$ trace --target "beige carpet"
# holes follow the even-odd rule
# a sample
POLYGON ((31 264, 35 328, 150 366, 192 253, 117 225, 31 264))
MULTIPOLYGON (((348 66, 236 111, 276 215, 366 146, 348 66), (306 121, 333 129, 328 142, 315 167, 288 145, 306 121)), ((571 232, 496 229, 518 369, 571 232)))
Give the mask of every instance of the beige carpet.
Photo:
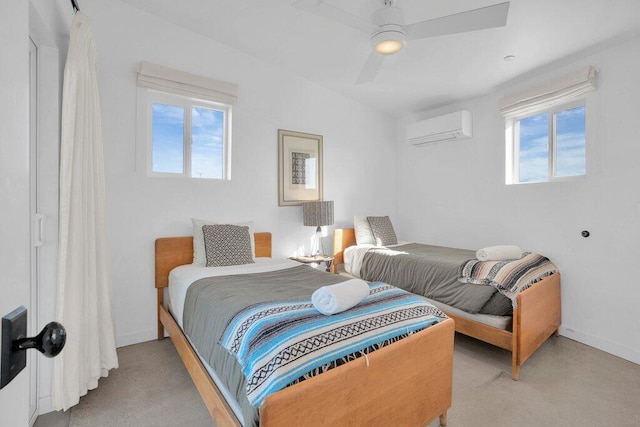
MULTIPOLYGON (((563 337, 553 337, 522 367, 519 381, 512 381, 510 375, 511 353, 458 334, 455 343, 453 404, 448 417, 450 427, 482 427, 597 426, 640 427, 640 366, 563 337)), ((35 427, 134 426, 210 426, 211 422, 206 410, 170 341, 166 338, 163 342, 153 341, 118 349, 120 368, 101 380, 98 388, 82 398, 80 404, 65 413, 52 413, 38 418, 35 427)), ((393 426, 393 420, 384 420, 383 425, 393 426)))

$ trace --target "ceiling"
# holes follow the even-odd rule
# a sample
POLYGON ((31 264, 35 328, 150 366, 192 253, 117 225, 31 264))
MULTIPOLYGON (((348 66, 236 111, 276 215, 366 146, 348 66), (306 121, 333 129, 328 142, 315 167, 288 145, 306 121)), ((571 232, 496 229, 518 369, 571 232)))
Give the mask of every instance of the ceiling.
MULTIPOLYGON (((374 81, 362 84, 354 83, 371 51, 369 35, 329 19, 292 7, 294 0, 122 0, 128 4, 241 51, 380 110, 399 116, 481 95, 519 76, 571 56, 579 55, 640 34, 640 0, 512 0, 506 27, 443 36, 420 40, 410 40, 400 53, 387 57, 374 81), (516 59, 508 62, 502 59, 508 55, 515 55, 516 59)), ((499 3, 505 0, 395 0, 394 5, 404 10, 405 25, 499 3)), ((366 20, 382 5, 382 0, 324 0, 330 4, 343 9, 366 20)))

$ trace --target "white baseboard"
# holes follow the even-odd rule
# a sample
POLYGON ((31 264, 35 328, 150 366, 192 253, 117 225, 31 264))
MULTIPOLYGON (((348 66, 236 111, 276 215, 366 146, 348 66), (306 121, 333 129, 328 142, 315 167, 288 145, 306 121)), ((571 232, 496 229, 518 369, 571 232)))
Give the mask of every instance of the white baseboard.
POLYGON ((116 335, 116 347, 121 347, 140 343, 157 339, 157 329, 142 331, 134 333, 123 335, 116 335))
POLYGON ((574 340, 598 349, 637 364, 640 364, 640 351, 632 348, 581 332, 565 326, 561 326, 558 331, 561 335, 574 340))
POLYGON ((55 411, 55 409, 52 404, 50 395, 46 396, 44 396, 39 398, 38 403, 38 415, 43 415, 55 411))

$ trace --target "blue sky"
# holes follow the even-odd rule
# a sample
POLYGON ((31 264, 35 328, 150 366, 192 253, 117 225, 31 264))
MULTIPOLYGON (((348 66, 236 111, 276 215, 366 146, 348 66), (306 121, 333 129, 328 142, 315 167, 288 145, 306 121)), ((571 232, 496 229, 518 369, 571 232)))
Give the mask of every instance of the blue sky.
MULTIPOLYGON (((223 179, 223 127, 224 113, 220 111, 194 106, 191 110, 192 128, 191 164, 192 177, 223 179)), ((152 160, 154 172, 183 173, 183 145, 184 123, 184 108, 175 106, 153 103, 153 156, 152 160)))
POLYGON ((153 108, 152 136, 153 140, 153 150, 152 163, 154 172, 183 173, 183 152, 184 118, 184 108, 180 107, 154 103, 153 108))
MULTIPOLYGON (((556 131, 557 135, 556 160, 557 165, 556 176, 572 176, 585 174, 585 110, 583 106, 561 112, 556 115, 556 131)), ((519 161, 520 177, 519 182, 539 182, 548 180, 548 162, 549 156, 548 145, 548 124, 552 117, 545 113, 520 120, 520 157, 519 161)))

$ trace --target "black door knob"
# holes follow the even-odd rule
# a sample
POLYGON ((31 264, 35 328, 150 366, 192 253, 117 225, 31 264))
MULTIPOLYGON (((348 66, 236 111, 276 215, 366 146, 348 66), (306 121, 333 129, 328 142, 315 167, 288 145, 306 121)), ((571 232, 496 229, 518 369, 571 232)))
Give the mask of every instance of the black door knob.
POLYGON ((14 341, 14 350, 24 350, 33 348, 38 350, 44 355, 49 358, 57 356, 62 350, 66 342, 66 331, 62 324, 55 322, 49 322, 36 337, 24 338, 14 341))
POLYGON ((36 337, 25 337, 27 332, 27 309, 23 305, 2 317, 2 326, 0 360, 0 390, 8 384, 25 368, 27 363, 26 350, 32 348, 36 349, 49 358, 54 357, 62 351, 66 342, 66 330, 59 322, 52 322, 48 323, 36 337))

